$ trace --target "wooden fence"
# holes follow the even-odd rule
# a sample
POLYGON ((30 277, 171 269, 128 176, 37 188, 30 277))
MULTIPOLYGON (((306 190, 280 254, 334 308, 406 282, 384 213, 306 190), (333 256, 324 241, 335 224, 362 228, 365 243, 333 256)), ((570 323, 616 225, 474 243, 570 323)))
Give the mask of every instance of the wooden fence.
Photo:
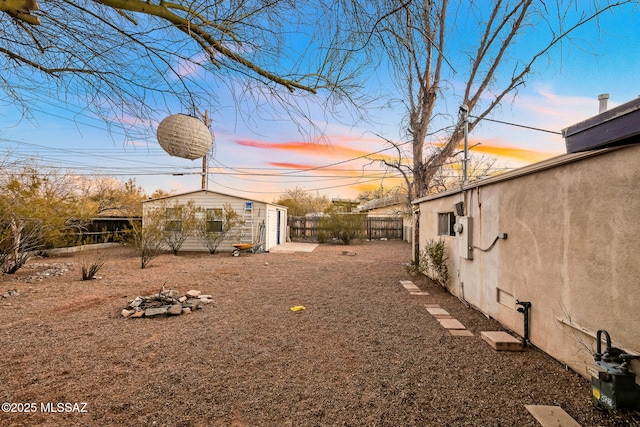
MULTIPOLYGON (((403 218, 399 217, 366 217, 366 238, 370 240, 383 238, 390 239, 403 239, 403 218)), ((320 218, 316 217, 289 217, 288 222, 291 240, 309 240, 314 241, 317 239, 317 235, 320 223, 320 218)))

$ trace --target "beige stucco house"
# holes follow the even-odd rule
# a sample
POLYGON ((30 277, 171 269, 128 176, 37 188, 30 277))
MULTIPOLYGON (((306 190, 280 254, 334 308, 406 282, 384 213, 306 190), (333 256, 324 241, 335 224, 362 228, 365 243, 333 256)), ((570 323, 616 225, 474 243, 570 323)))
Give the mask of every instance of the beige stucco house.
MULTIPOLYGON (((419 212, 419 241, 422 248, 429 239, 444 239, 446 246, 450 279, 448 286, 451 292, 520 336, 524 336, 524 315, 518 311, 518 301, 530 303, 529 342, 588 378, 587 368, 593 365, 597 330, 607 330, 615 346, 635 355, 640 353, 640 180, 640 100, 634 100, 616 114, 625 121, 620 129, 614 122, 615 112, 603 114, 564 131, 570 153, 500 175, 468 184, 462 188, 413 201, 419 212)), ((632 361, 631 369, 640 375, 640 362, 632 361)))
MULTIPOLYGON (((241 238, 223 241, 217 249, 222 252, 233 250, 233 244, 240 243, 262 243, 262 249, 266 251, 286 241, 287 215, 287 208, 284 206, 203 189, 194 191, 143 201, 143 223, 149 210, 161 207, 168 208, 174 203, 185 204, 193 200, 195 205, 202 208, 208 217, 216 220, 223 221, 222 212, 225 205, 229 204, 234 211, 239 214, 243 224, 237 232, 232 234, 241 235, 241 238)), ((205 251, 209 249, 196 237, 191 237, 185 241, 181 248, 182 251, 205 251)))

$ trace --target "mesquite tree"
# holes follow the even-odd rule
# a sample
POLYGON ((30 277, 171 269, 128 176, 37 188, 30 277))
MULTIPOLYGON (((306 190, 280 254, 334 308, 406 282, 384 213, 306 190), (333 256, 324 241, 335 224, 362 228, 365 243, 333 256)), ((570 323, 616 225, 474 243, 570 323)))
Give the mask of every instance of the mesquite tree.
POLYGON ((54 169, 39 166, 32 159, 29 165, 2 163, 0 167, 3 172, 0 176, 0 270, 6 273, 14 273, 24 265, 28 259, 41 249, 60 245, 73 240, 73 234, 87 223, 92 213, 82 201, 75 185, 74 177, 54 169))

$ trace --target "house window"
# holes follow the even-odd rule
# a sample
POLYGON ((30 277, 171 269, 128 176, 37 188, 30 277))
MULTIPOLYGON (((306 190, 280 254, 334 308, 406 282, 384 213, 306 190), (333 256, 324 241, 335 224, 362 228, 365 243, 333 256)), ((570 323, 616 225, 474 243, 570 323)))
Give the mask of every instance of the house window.
POLYGON ((454 226, 456 221, 455 216, 453 212, 449 212, 445 213, 438 213, 438 236, 455 236, 454 226))
POLYGON ((180 232, 182 229, 182 223, 178 217, 176 208, 166 208, 165 213, 165 231, 180 232))
POLYGON ((209 233, 221 233, 223 229, 223 209, 215 208, 217 209, 206 209, 206 231, 209 233))

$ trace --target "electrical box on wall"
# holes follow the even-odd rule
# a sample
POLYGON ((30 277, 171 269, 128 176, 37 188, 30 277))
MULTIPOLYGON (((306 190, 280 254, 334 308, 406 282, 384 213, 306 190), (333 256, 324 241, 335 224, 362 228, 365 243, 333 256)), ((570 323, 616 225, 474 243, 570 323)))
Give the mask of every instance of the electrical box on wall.
POLYGON ((460 216, 456 218, 456 223, 454 227, 458 242, 458 253, 464 258, 469 260, 473 259, 473 243, 472 239, 473 231, 473 221, 471 217, 466 217, 460 216))

